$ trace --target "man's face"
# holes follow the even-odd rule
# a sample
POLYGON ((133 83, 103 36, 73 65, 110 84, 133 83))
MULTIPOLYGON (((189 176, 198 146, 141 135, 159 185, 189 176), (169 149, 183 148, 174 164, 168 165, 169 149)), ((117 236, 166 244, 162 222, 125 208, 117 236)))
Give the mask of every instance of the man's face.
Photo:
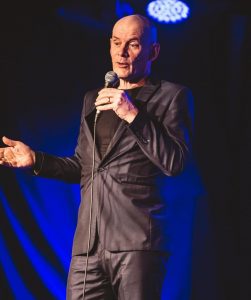
POLYGON ((143 34, 143 29, 141 24, 136 20, 130 19, 132 20, 122 20, 116 23, 113 30, 112 36, 110 40, 110 52, 114 73, 115 71, 120 78, 132 82, 137 81, 145 77, 147 74, 151 60, 150 59, 150 46, 149 37, 143 34))

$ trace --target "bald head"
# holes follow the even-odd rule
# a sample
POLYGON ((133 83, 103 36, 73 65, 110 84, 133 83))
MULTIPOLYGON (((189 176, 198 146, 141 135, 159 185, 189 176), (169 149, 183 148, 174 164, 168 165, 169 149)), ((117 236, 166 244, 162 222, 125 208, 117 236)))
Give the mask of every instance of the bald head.
POLYGON ((151 43, 156 43, 157 41, 157 32, 156 28, 149 20, 149 19, 144 16, 137 14, 133 15, 126 16, 118 20, 115 24, 113 28, 113 32, 119 27, 129 28, 130 27, 135 26, 140 31, 142 38, 149 41, 151 43))
POLYGON ((160 47, 156 40, 156 30, 155 28, 146 17, 139 15, 131 15, 122 18, 116 22, 113 28, 112 36, 110 40, 110 51, 113 67, 113 71, 117 73, 120 80, 120 86, 128 86, 128 84, 141 84, 150 73, 152 63, 158 56, 160 47))

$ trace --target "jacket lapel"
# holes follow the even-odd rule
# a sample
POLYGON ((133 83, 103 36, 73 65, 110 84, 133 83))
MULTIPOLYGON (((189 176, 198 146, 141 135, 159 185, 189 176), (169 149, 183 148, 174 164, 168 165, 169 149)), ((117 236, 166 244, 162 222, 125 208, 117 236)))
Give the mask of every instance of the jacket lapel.
MULTIPOLYGON (((145 85, 141 88, 134 100, 138 108, 140 108, 147 103, 160 86, 160 82, 154 82, 150 79, 149 78, 145 85)), ((127 129, 127 122, 123 120, 122 119, 112 139, 102 160, 102 162, 105 160, 109 159, 109 155, 111 151, 117 143, 127 129)))
MULTIPOLYGON (((83 120, 86 132, 86 136, 88 140, 88 144, 91 145, 93 145, 94 144, 93 133, 94 119, 95 119, 96 109, 94 104, 96 99, 98 95, 98 91, 101 89, 97 89, 99 90, 95 90, 92 95, 91 94, 89 98, 85 98, 89 100, 84 104, 85 106, 83 120)), ((101 161, 101 158, 98 150, 96 144, 95 146, 95 157, 99 160, 97 161, 101 161)))
POLYGON ((153 95, 159 88, 161 83, 160 82, 159 80, 155 80, 151 78, 149 78, 146 83, 138 93, 135 99, 135 102, 138 103, 139 107, 140 107, 150 100, 150 99, 153 95))

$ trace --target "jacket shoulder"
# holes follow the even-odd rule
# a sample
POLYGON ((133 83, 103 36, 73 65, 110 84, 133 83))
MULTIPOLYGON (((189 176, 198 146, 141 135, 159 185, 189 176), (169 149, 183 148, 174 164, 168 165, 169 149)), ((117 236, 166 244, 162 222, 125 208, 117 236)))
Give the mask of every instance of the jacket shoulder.
POLYGON ((83 97, 82 114, 82 116, 88 114, 94 107, 94 103, 98 95, 98 93, 101 88, 95 88, 97 89, 93 89, 86 92, 85 93, 83 97))
POLYGON ((161 80, 160 83, 161 83, 160 87, 162 91, 168 92, 174 96, 175 96, 175 94, 182 92, 189 93, 191 92, 189 88, 181 84, 172 82, 165 80, 161 80))
POLYGON ((86 102, 90 101, 91 100, 98 95, 98 91, 99 92, 101 88, 97 88, 95 89, 89 90, 86 92, 85 92, 83 101, 86 102))

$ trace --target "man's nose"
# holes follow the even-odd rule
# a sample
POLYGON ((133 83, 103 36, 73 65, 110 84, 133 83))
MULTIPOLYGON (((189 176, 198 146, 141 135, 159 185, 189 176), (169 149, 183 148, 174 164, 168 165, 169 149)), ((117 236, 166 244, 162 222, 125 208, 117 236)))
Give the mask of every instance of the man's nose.
POLYGON ((128 47, 129 46, 125 45, 122 44, 119 49, 118 51, 118 55, 124 57, 128 57, 129 56, 128 53, 128 47))

